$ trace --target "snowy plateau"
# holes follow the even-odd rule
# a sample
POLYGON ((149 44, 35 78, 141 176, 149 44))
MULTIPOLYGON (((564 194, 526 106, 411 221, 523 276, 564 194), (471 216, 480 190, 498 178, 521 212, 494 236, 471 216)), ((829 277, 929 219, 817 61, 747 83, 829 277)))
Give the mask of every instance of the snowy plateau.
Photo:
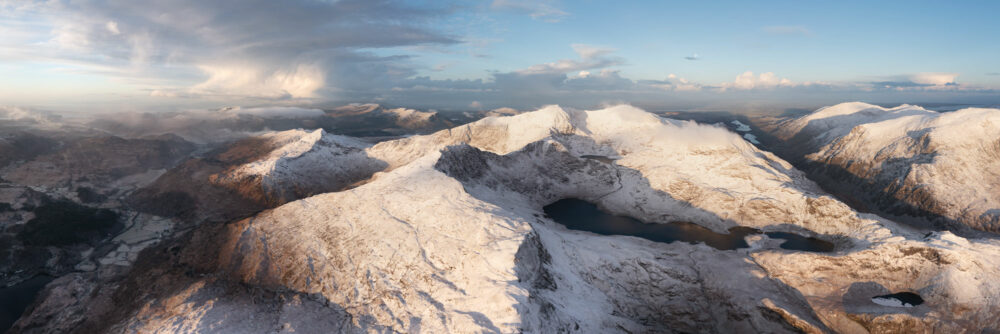
MULTIPOLYGON (((235 221, 198 224, 140 253, 129 273, 111 279, 73 273, 53 281, 32 308, 14 325, 13 332, 270 333, 390 332, 457 333, 785 333, 977 332, 1000 328, 1000 239, 954 229, 921 227, 858 211, 832 196, 792 164, 740 137, 750 126, 740 123, 736 134, 724 124, 708 125, 663 118, 628 105, 585 111, 550 106, 531 112, 486 118, 446 130, 375 143, 318 130, 291 130, 261 135, 269 150, 211 175, 211 182, 243 196, 266 199, 274 208, 235 221), (700 243, 661 243, 635 237, 601 235, 568 229, 546 217, 542 207, 564 198, 586 199, 608 212, 653 223, 690 222, 720 233, 739 226, 819 238, 836 245, 831 253, 780 249, 780 242, 759 234, 747 237, 748 248, 722 251, 700 243), (874 297, 899 292, 917 293, 925 302, 903 308, 873 301, 874 297)), ((999 230, 1000 110, 972 109, 940 114, 909 105, 890 109, 850 102, 769 127, 779 139, 811 138, 790 150, 813 162, 851 170, 859 185, 892 183, 901 201, 938 215, 944 227, 961 226, 983 233, 999 230)), ((423 122, 425 115, 397 111, 408 122, 423 122)))

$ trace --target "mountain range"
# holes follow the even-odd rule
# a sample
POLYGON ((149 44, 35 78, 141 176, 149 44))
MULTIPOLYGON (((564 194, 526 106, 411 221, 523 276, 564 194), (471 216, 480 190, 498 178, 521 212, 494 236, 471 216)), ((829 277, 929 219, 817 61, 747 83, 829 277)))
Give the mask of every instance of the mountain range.
MULTIPOLYGON (((99 164, 84 173, 134 180, 126 192, 93 185, 104 198, 87 205, 115 211, 129 224, 107 230, 114 236, 58 247, 79 262, 58 271, 34 269, 56 277, 13 326, 11 332, 223 332, 227 333, 420 332, 622 332, 843 332, 957 332, 1000 328, 1000 256, 996 165, 1000 159, 1000 109, 970 109, 941 113, 906 105, 890 109, 862 103, 847 103, 772 122, 699 123, 662 117, 625 104, 591 111, 550 106, 527 113, 499 112, 467 124, 394 138, 353 137, 324 128, 269 131, 209 147, 172 137, 157 137, 143 147, 161 147, 156 156, 114 171, 99 164), (723 250, 705 243, 661 242, 630 235, 606 235, 573 229, 546 214, 545 207, 565 198, 590 202, 603 212, 652 224, 689 223, 719 235, 750 231, 741 247, 723 250), (783 247, 782 233, 832 243, 832 250, 796 250, 783 247), (775 137, 773 153, 750 141, 756 137, 775 137), (916 294, 922 302, 893 303, 896 293, 916 294)), ((2 215, 21 216, 15 225, 32 225, 25 193, 82 203, 84 195, 64 195, 82 184, 30 179, 23 170, 56 159, 20 152, 1 174, 14 204, 2 215)), ((405 109, 390 111, 398 128, 429 122, 441 115, 405 109)), ((354 105, 324 113, 325 117, 358 117, 376 112, 378 105, 354 105)), ((14 234, 9 244, 26 244, 14 234)), ((25 143, 47 140, 28 136, 25 143)))

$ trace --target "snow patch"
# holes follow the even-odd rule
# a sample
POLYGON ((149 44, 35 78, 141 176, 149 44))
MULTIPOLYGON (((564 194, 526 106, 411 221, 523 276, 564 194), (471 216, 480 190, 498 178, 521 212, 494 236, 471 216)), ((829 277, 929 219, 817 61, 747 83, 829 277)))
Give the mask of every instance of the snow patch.
POLYGON ((737 120, 730 121, 732 122, 730 123, 737 127, 736 128, 735 131, 744 132, 752 131, 751 130, 750 126, 743 123, 737 120))
POLYGON ((893 307, 904 307, 909 308, 915 306, 909 303, 905 303, 897 298, 887 297, 874 297, 870 300, 876 304, 884 306, 893 307))

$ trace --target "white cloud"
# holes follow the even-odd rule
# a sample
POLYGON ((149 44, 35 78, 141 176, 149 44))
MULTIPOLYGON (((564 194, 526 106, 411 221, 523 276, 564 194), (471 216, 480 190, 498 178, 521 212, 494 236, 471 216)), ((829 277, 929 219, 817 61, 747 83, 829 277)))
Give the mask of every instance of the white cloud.
POLYGON ((909 78, 912 82, 920 84, 929 85, 941 86, 954 83, 958 76, 958 73, 919 73, 910 76, 909 78))
POLYGON ((866 83, 868 85, 862 88, 870 90, 883 89, 888 89, 900 91, 921 91, 962 90, 980 90, 984 88, 965 85, 957 83, 958 73, 926 72, 922 73, 890 76, 877 78, 878 80, 866 83))
POLYGON ((61 117, 60 116, 50 112, 40 110, 21 107, 9 106, 4 106, 0 105, 0 120, 29 122, 40 125, 58 125, 61 117))
POLYGON ((508 107, 500 107, 490 111, 485 114, 486 117, 500 117, 516 115, 522 113, 516 109, 508 107))
POLYGON ((113 21, 108 21, 105 25, 106 30, 112 34, 117 35, 121 34, 117 22, 113 21))
POLYGON ((563 74, 574 72, 605 68, 622 64, 625 62, 622 58, 610 55, 616 50, 609 48, 583 44, 574 44, 570 46, 579 55, 579 59, 563 59, 553 62, 534 65, 518 71, 518 73, 525 74, 563 74))
POLYGON ((705 88, 702 84, 695 83, 674 74, 669 74, 666 80, 652 80, 640 81, 640 84, 648 86, 658 90, 682 92, 695 92, 700 91, 705 88))
POLYGON ((304 118, 319 117, 325 115, 324 111, 320 109, 314 109, 294 107, 261 107, 243 108, 238 106, 220 109, 219 113, 223 115, 251 115, 269 118, 304 118))
POLYGON ((429 24, 431 19, 451 13, 447 5, 416 7, 389 0, 289 1, 251 0, 235 2, 188 0, 166 0, 150 2, 99 0, 53 0, 22 5, 0 4, 0 16, 31 18, 31 24, 6 25, 0 31, 17 39, 0 38, 0 60, 41 61, 78 71, 90 71, 140 84, 160 96, 222 95, 261 98, 313 98, 330 91, 363 91, 411 76, 415 71, 404 56, 378 56, 358 50, 423 45, 444 45, 458 43, 456 39, 433 30, 429 24))
POLYGON ((192 87, 191 93, 209 95, 226 95, 231 94, 273 98, 317 98, 317 90, 325 86, 325 72, 320 66, 313 64, 297 64, 288 69, 273 69, 252 64, 245 65, 239 65, 201 66, 202 70, 210 75, 206 81, 192 87))
POLYGON ((764 89, 773 89, 779 87, 790 87, 795 85, 790 80, 778 77, 772 72, 761 73, 759 76, 755 76, 752 71, 747 71, 737 76, 734 81, 724 83, 720 85, 722 91, 729 89, 743 90, 764 89))

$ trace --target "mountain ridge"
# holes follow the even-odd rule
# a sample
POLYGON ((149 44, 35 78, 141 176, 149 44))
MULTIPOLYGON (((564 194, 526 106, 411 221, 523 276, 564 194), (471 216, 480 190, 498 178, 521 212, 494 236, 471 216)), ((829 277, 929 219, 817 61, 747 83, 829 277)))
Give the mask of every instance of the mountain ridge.
POLYGON ((888 108, 852 103, 819 109, 814 113, 781 123, 773 133, 788 142, 787 157, 800 160, 819 177, 827 179, 826 184, 840 183, 841 190, 873 204, 873 209, 893 216, 917 216, 913 222, 960 230, 968 228, 991 232, 1000 231, 1000 173, 996 172, 1000 166, 1000 109, 972 108, 940 113, 909 105, 888 108), (827 115, 829 110, 853 110, 853 112, 839 112, 834 116, 827 115), (814 138, 810 140, 800 140, 796 138, 814 138), (859 113, 867 115, 855 117, 859 113))

